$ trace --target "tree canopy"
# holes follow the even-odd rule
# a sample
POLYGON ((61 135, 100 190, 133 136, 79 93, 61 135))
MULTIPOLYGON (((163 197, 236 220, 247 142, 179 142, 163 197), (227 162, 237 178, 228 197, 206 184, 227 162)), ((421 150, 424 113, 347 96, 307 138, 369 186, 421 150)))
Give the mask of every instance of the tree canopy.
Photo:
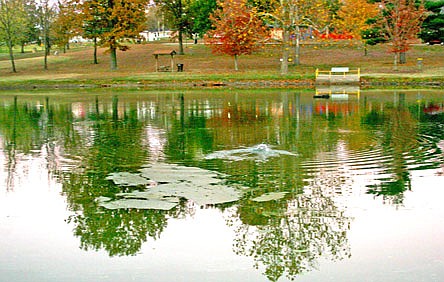
POLYGON ((246 0, 229 0, 227 1, 219 1, 218 5, 222 8, 217 10, 211 18, 215 29, 210 31, 206 40, 212 48, 213 52, 226 54, 234 57, 235 63, 235 70, 238 70, 238 56, 246 54, 250 54, 260 46, 260 43, 264 41, 267 37, 268 32, 263 22, 258 16, 256 7, 248 7, 246 0))
POLYGON ((5 42, 8 48, 11 64, 12 72, 16 72, 13 51, 13 46, 19 42, 22 35, 22 28, 24 25, 24 20, 26 17, 25 13, 24 4, 22 0, 0 0, 0 41, 5 42))
POLYGON ((422 40, 426 42, 430 42, 434 40, 437 40, 444 43, 444 0, 440 0, 436 1, 425 1, 425 7, 427 10, 427 17, 424 21, 419 36, 422 40))
POLYGON ((110 66, 112 70, 117 69, 117 50, 125 51, 128 50, 128 46, 122 43, 122 40, 130 38, 138 37, 140 32, 144 29, 146 20, 145 9, 149 0, 128 0, 124 1, 112 0, 85 0, 83 10, 84 33, 87 38, 99 38, 101 46, 109 48, 110 56, 110 66))
MULTIPOLYGON (((425 17, 425 9, 422 3, 418 4, 413 0, 385 0, 381 1, 383 9, 379 22, 387 39, 391 43, 389 46, 390 51, 394 53, 394 69, 397 70, 397 63, 399 60, 399 54, 405 54, 405 52, 409 50, 410 40, 417 38, 417 34, 419 33, 422 23, 425 17)), ((400 61, 404 64, 404 59, 400 61)))
POLYGON ((378 13, 378 5, 369 3, 367 0, 344 0, 342 5, 338 11, 336 20, 334 22, 336 27, 342 32, 348 34, 352 36, 356 39, 362 39, 362 30, 368 29, 370 26, 367 19, 375 17, 378 13))

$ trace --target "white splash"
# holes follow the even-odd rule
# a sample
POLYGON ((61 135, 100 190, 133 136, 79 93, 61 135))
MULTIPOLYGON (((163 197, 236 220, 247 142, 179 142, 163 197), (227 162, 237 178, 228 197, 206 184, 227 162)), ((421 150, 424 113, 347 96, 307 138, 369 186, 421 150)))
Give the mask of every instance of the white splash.
POLYGON ((225 150, 217 151, 207 155, 204 159, 224 159, 232 161, 239 161, 249 159, 253 159, 257 161, 265 161, 269 158, 280 157, 281 155, 296 156, 298 155, 289 151, 272 149, 272 147, 266 144, 263 143, 250 147, 236 149, 230 150, 225 150))

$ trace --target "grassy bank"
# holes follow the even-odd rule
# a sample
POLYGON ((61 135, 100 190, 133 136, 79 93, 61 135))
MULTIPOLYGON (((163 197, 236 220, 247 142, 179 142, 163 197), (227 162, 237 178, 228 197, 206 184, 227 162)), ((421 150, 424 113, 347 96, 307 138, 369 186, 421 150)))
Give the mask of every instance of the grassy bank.
MULTIPOLYGON (((438 45, 432 46, 420 45, 414 46, 407 54, 407 63, 399 66, 398 72, 393 70, 393 55, 387 52, 386 46, 371 46, 366 57, 361 46, 342 43, 317 43, 305 44, 302 49, 300 66, 290 65, 289 74, 284 76, 280 74, 280 47, 276 45, 269 45, 253 55, 239 57, 240 71, 234 71, 233 60, 230 56, 212 54, 206 45, 185 44, 185 55, 175 55, 175 64, 179 63, 184 64, 184 72, 155 72, 155 60, 152 54, 155 50, 179 49, 177 45, 166 42, 132 45, 129 51, 118 53, 118 70, 111 71, 109 67, 109 54, 103 49, 99 49, 98 59, 100 64, 93 64, 93 48, 87 45, 75 45, 65 53, 59 51, 58 55, 49 56, 49 70, 43 70, 43 53, 40 49, 36 52, 16 53, 16 61, 17 73, 12 73, 7 54, 0 54, 0 89, 21 88, 58 87, 108 87, 112 86, 139 87, 186 87, 224 85, 236 87, 308 87, 314 85, 315 69, 328 69, 334 66, 347 66, 361 69, 363 86, 421 85, 426 86, 444 86, 444 47, 438 45), (421 69, 417 66, 417 58, 423 58, 423 65, 421 69)), ((160 64, 169 65, 169 57, 160 58, 160 64)))

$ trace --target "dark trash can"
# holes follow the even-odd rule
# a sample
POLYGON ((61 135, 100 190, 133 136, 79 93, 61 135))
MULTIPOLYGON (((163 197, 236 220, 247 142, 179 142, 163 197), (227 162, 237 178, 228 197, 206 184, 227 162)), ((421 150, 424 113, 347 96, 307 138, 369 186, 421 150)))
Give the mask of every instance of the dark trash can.
POLYGON ((184 64, 177 64, 177 71, 179 72, 183 72, 183 68, 184 64))

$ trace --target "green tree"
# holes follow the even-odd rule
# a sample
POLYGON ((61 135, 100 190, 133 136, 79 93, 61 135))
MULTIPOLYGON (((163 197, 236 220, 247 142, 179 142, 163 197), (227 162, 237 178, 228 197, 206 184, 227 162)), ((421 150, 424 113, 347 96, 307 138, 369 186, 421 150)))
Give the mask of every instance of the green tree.
POLYGON ((11 64, 12 72, 17 73, 14 58, 13 48, 19 41, 20 35, 22 32, 24 24, 25 13, 23 0, 0 0, 0 41, 5 42, 8 48, 9 52, 9 56, 11 64))
POLYGON ((98 39, 104 31, 102 22, 105 18, 105 7, 98 1, 84 1, 82 8, 82 17, 83 15, 82 21, 83 37, 88 39, 92 39, 94 44, 93 61, 94 64, 98 64, 97 52, 98 46, 98 39))
POLYGON ((138 37, 140 32, 144 29, 146 21, 145 9, 148 3, 148 0, 129 0, 125 1, 111 0, 85 0, 83 9, 84 13, 83 22, 84 22, 83 29, 86 38, 91 38, 98 39, 101 46, 109 48, 110 58, 110 64, 111 70, 117 69, 117 50, 125 51, 130 48, 121 42, 125 39, 138 37))
POLYGON ((177 36, 179 44, 179 49, 178 54, 183 56, 184 52, 183 43, 183 38, 190 26, 191 15, 189 11, 191 0, 154 0, 159 5, 162 12, 166 19, 169 23, 173 30, 177 32, 177 36))
POLYGON ((202 37, 205 33, 211 29, 212 25, 210 18, 210 16, 215 10, 217 6, 217 0, 193 0, 190 4, 190 13, 192 21, 192 25, 190 29, 191 33, 197 34, 202 37))
POLYGON ((22 0, 24 4, 25 15, 23 18, 24 24, 21 31, 19 38, 21 49, 21 53, 24 53, 25 51, 24 47, 31 42, 39 42, 39 18, 37 8, 37 6, 35 2, 31 0, 22 0))
POLYGON ((44 69, 47 70, 48 68, 48 57, 50 54, 51 46, 50 33, 55 14, 55 10, 52 5, 50 0, 38 0, 37 5, 37 11, 39 20, 40 34, 41 39, 42 37, 42 42, 44 46, 44 69))
POLYGON ((382 43, 387 42, 387 40, 385 36, 381 27, 376 24, 377 22, 377 18, 370 18, 365 22, 368 24, 369 28, 362 30, 361 33, 362 38, 366 44, 370 45, 374 45, 382 43))
POLYGON ((444 0, 438 1, 425 1, 425 7, 427 10, 428 17, 424 21, 419 36, 423 41, 428 42, 432 40, 439 40, 444 43, 444 0))

